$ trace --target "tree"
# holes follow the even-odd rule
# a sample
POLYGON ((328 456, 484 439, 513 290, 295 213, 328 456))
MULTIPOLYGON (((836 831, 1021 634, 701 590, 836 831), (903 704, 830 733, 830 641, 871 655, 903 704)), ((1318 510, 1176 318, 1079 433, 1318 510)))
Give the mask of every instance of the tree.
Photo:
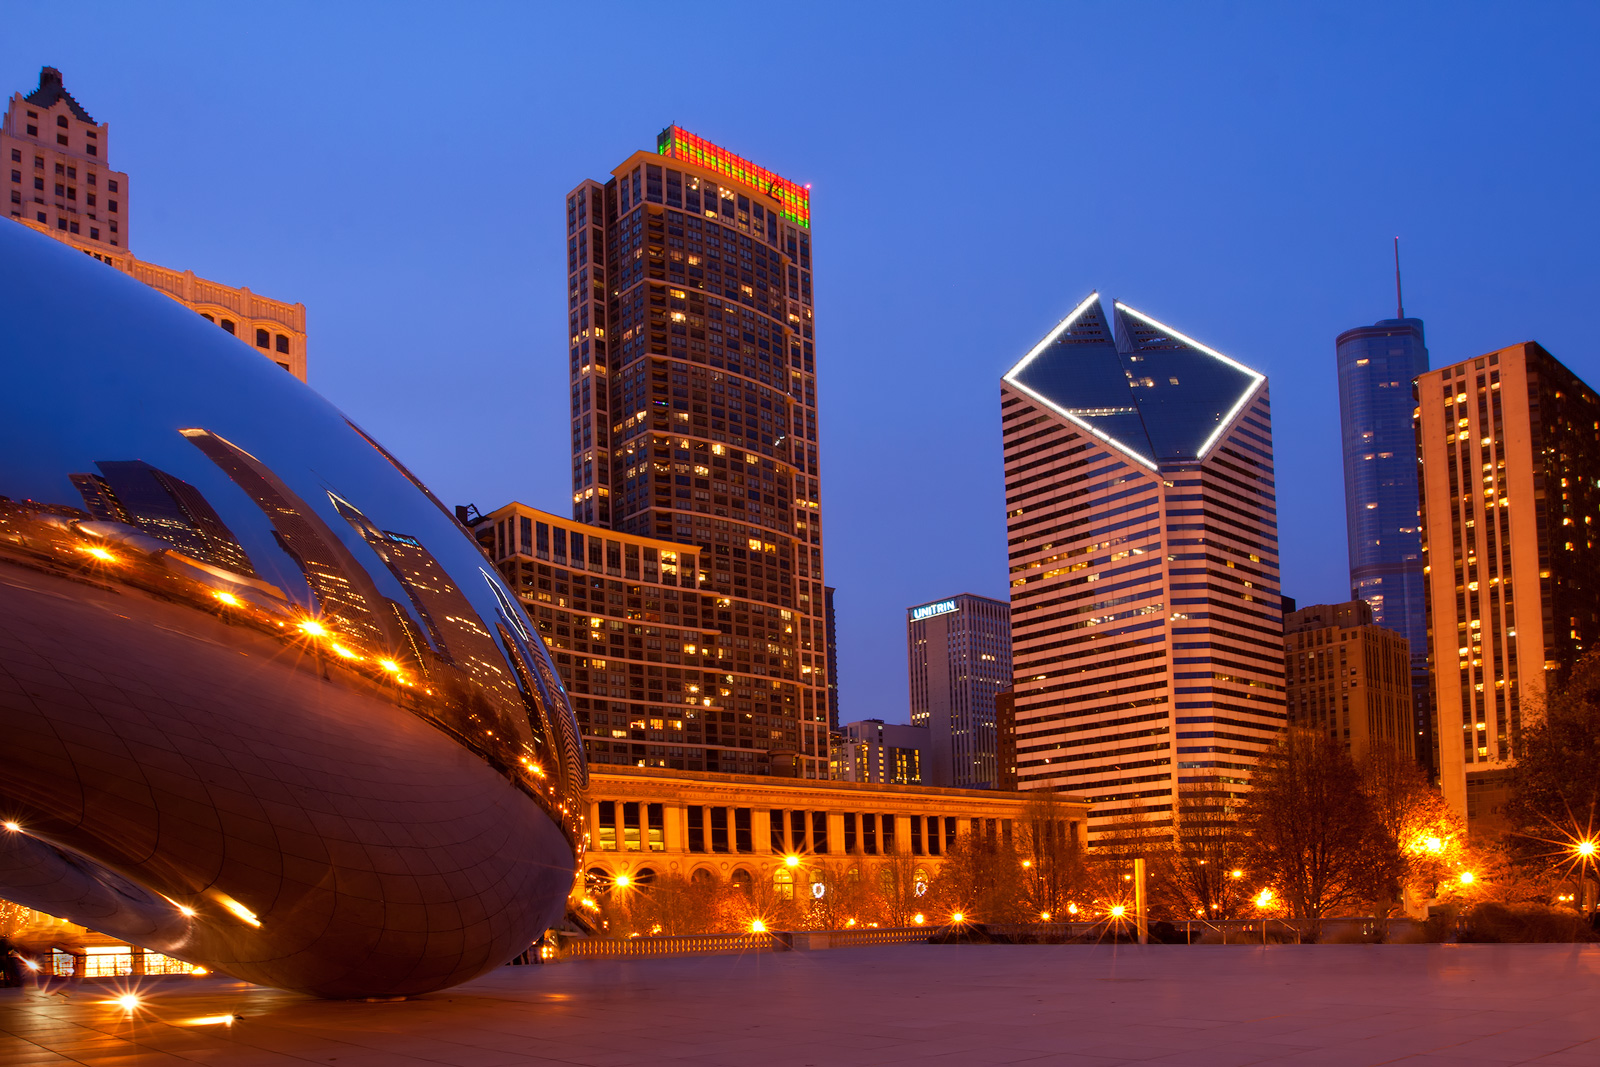
POLYGON ((1295 918, 1318 920, 1339 909, 1357 909, 1394 896, 1401 867, 1397 845, 1385 829, 1361 785, 1360 776, 1341 743, 1318 732, 1291 728, 1261 757, 1252 779, 1252 789, 1241 805, 1238 828, 1245 834, 1244 871, 1256 889, 1272 889, 1295 918))
POLYGON ((1511 793, 1503 814, 1517 831, 1512 841, 1513 850, 1525 861, 1546 866, 1561 865, 1571 857, 1570 846, 1580 839, 1593 839, 1600 825, 1600 719, 1600 651, 1588 653, 1576 663, 1563 683, 1549 687, 1541 715, 1526 707, 1522 727, 1514 736, 1517 759, 1511 778, 1511 793))
POLYGON ((1477 876, 1472 869, 1481 865, 1468 847, 1465 825, 1414 762, 1389 749, 1374 749, 1359 766, 1363 789, 1383 830, 1397 845, 1401 863, 1400 880, 1410 908, 1419 908, 1427 901, 1440 899, 1441 887, 1459 884, 1463 871, 1470 874, 1468 886, 1477 876))
POLYGON ((1151 856, 1152 896, 1160 895, 1163 907, 1173 918, 1197 916, 1209 919, 1232 918, 1245 896, 1241 878, 1234 875, 1240 868, 1243 843, 1236 825, 1236 800, 1228 782, 1213 774, 1179 786, 1172 844, 1151 856))
POLYGON ((1054 791, 1039 790, 1031 795, 1022 819, 1018 825, 1014 860, 1020 869, 1022 898, 1020 909, 1026 922, 1049 917, 1059 920, 1066 917, 1068 906, 1085 894, 1088 879, 1082 847, 1068 817, 1070 813, 1054 791))

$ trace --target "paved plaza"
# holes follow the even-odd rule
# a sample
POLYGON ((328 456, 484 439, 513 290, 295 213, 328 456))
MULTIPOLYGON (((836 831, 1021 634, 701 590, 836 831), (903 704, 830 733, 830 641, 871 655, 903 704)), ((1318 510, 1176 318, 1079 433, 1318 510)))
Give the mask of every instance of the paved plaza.
POLYGON ((99 983, 60 986, 63 995, 30 989, 0 990, 0 1065, 54 1064, 275 1067, 315 1063, 343 1067, 493 1067, 526 1064, 608 1066, 673 1064, 844 1067, 895 1064, 1168 1064, 1204 1067, 1251 1064, 1551 1065, 1590 1067, 1600 1062, 1600 946, 1536 945, 1291 946, 896 946, 816 952, 508 967, 460 988, 399 1003, 326 1002, 213 978, 145 979, 146 1006, 131 1017, 104 1002, 110 988, 99 983))

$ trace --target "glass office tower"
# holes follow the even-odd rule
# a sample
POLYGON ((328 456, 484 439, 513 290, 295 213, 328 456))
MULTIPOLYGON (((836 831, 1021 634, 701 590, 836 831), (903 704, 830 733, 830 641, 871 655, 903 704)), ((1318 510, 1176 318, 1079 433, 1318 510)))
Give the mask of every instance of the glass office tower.
POLYGON ((1417 450, 1412 428, 1413 380, 1429 369, 1422 319, 1395 318, 1343 332, 1336 340, 1351 596, 1371 605, 1375 624, 1401 633, 1410 644, 1415 725, 1415 747, 1419 760, 1432 771, 1433 744, 1428 699, 1425 597, 1417 482, 1417 450))
POLYGON ((1097 841, 1165 834, 1173 823, 1180 794, 1203 790, 1225 803, 1242 794, 1257 759, 1285 724, 1282 624, 1270 404, 1265 376, 1118 302, 1108 314, 1092 294, 1004 376, 1001 387, 1011 588, 1016 780, 1020 789, 1051 789, 1093 798, 1090 832, 1097 841))

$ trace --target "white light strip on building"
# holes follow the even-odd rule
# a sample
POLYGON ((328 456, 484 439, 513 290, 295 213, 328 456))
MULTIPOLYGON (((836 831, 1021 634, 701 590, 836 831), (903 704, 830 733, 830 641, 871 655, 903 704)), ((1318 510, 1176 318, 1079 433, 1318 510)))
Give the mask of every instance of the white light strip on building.
POLYGON ((1146 315, 1119 301, 1114 303, 1115 307, 1166 333, 1187 345, 1206 354, 1251 377, 1252 383, 1201 447, 1196 459, 1203 459, 1207 453, 1254 395, 1259 387, 1266 379, 1264 375, 1199 342, 1177 330, 1146 315))
POLYGON ((1040 342, 1009 371, 1003 377, 1004 381, 1068 420, 1074 425, 1109 444, 1125 455, 1154 472, 1158 469, 1154 462, 1107 434, 1089 424, 1060 405, 1019 381, 1017 376, 1079 318, 1089 308, 1098 300, 1098 292, 1092 292, 1040 342))

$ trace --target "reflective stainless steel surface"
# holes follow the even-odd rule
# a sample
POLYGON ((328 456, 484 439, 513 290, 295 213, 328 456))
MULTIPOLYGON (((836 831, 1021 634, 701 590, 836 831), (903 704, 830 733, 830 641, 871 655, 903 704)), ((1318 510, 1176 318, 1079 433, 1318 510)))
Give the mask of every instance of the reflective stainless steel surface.
POLYGON ((251 981, 333 997, 411 994, 457 983, 507 961, 561 915, 581 847, 580 798, 586 772, 571 707, 539 636, 467 533, 403 466, 313 391, 199 315, 80 253, 19 226, 0 225, 0 287, 8 305, 0 339, 0 813, 0 896, 251 981))

